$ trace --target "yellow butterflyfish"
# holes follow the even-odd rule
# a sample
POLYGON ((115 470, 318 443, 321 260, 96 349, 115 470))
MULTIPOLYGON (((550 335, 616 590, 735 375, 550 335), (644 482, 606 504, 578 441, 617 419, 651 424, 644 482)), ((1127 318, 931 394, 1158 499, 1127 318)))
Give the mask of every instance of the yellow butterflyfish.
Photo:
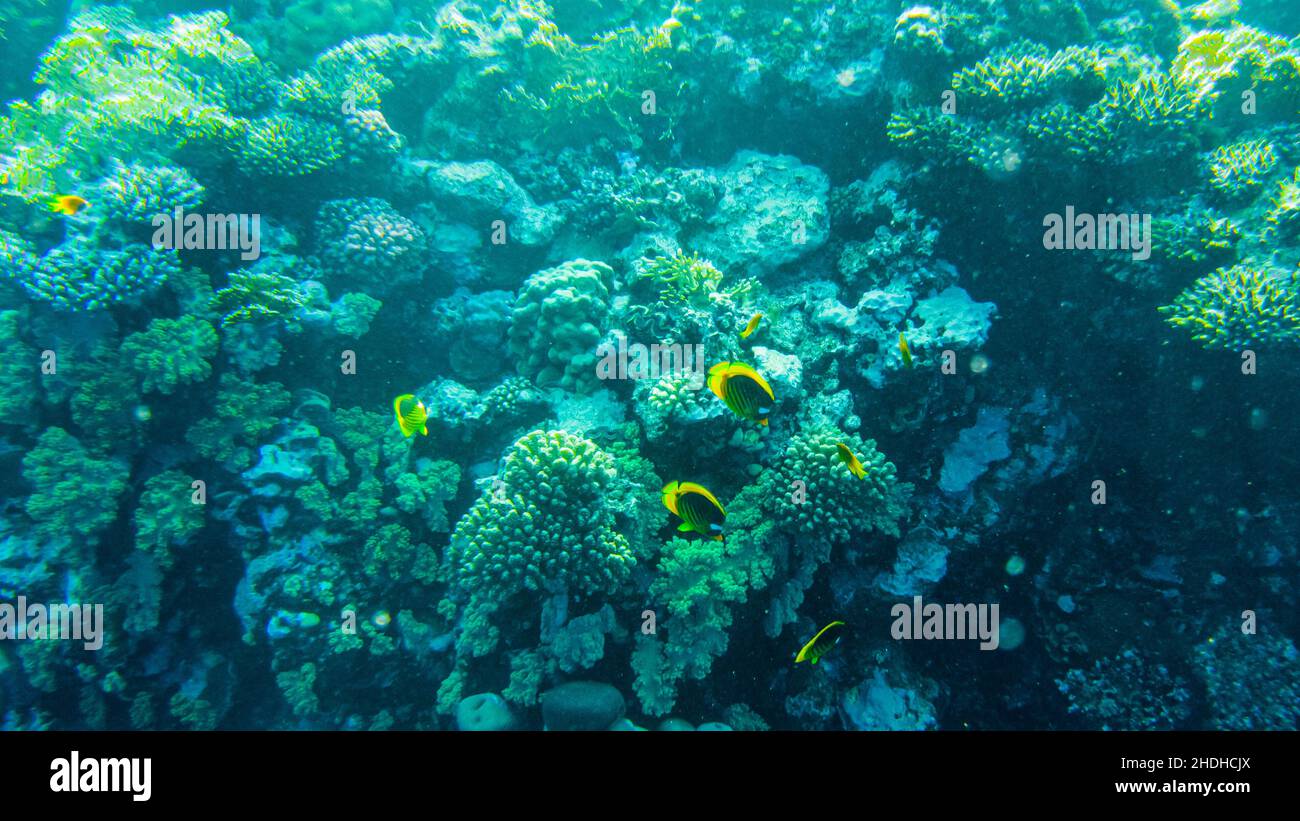
POLYGON ((404 437, 411 437, 417 430, 423 435, 427 435, 427 421, 428 415, 426 406, 412 394, 404 394, 395 399, 393 405, 396 418, 404 437))
POLYGON ((843 635, 844 621, 834 621, 824 627, 810 640, 801 648, 794 663, 809 661, 814 665, 839 642, 843 635))
POLYGON ((708 384, 711 391, 725 402, 728 408, 743 418, 767 425, 769 415, 775 403, 774 395, 769 383, 750 366, 739 362, 721 362, 709 369, 708 384))
POLYGON ((683 523, 677 527, 680 532, 693 531, 713 540, 722 541, 721 531, 726 516, 725 509, 709 490, 701 485, 691 482, 671 482, 662 489, 662 500, 668 510, 682 519, 683 523))

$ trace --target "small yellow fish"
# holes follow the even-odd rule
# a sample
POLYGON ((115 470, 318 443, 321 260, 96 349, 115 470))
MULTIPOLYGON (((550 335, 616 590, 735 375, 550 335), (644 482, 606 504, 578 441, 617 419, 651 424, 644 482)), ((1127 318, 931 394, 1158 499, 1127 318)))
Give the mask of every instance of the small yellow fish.
POLYGON ((848 446, 842 443, 837 443, 838 458, 845 464, 853 475, 860 479, 865 479, 866 473, 864 466, 848 446))
POLYGON ((708 371, 708 386, 713 393, 725 402, 728 408, 739 416, 764 426, 768 425, 768 416, 775 403, 773 391, 765 379, 750 366, 737 362, 720 362, 708 371))
POLYGON ((800 663, 806 660, 816 665, 820 659, 838 643, 843 633, 844 621, 833 621, 822 629, 808 642, 801 648, 794 663, 800 663))
POLYGON ((712 493, 701 485, 690 482, 671 482, 662 489, 662 501, 669 511, 683 519, 683 523, 677 527, 680 532, 694 531, 715 541, 723 541, 721 533, 726 514, 724 508, 712 493))
POLYGON ((756 329, 763 317, 763 313, 755 313, 748 323, 745 328, 740 334, 740 338, 744 339, 750 336, 756 329))
POLYGON ((899 348, 905 367, 910 369, 913 364, 912 354, 904 335, 900 331, 899 338, 899 348))
POLYGON ((75 215, 83 209, 89 206, 89 203, 81 197, 74 195, 62 195, 54 197, 48 204, 49 208, 52 212, 60 213, 66 215, 75 215))
POLYGON ((412 394, 404 394, 395 399, 393 405, 398 424, 404 436, 409 438, 417 430, 423 435, 427 435, 427 419, 428 415, 426 406, 412 394))

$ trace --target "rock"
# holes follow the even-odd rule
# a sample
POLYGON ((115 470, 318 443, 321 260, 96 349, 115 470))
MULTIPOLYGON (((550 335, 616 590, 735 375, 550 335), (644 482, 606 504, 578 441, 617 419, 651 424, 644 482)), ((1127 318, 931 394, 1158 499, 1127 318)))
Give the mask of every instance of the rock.
POLYGON ((646 728, 635 725, 630 719, 622 718, 612 724, 608 729, 611 731, 646 731, 646 728))
POLYGON ((770 156, 750 151, 741 151, 717 173, 724 192, 710 221, 711 230, 696 241, 696 249, 727 274, 758 276, 794 261, 820 248, 829 237, 828 179, 822 171, 791 156, 770 156))
POLYGON ((802 378, 802 362, 796 354, 784 354, 778 351, 761 346, 754 346, 752 350, 757 369, 772 386, 778 398, 797 396, 802 378))
POLYGON ((496 693, 483 693, 470 696, 462 700, 456 708, 457 729, 464 731, 503 731, 513 729, 514 719, 506 702, 496 693))
POLYGON ((510 237, 526 246, 541 246, 550 242, 562 218, 553 207, 538 205, 504 168, 491 161, 440 163, 419 161, 412 163, 422 174, 429 190, 438 206, 449 213, 453 219, 475 226, 486 226, 496 219, 503 219, 507 223, 510 237))
POLYGON ((733 731, 732 727, 726 724, 719 722, 704 722, 696 729, 699 731, 733 731))
POLYGON ((658 727, 658 731, 694 731, 696 728, 686 720, 673 717, 662 720, 658 727))
POLYGON ((972 484, 987 471, 990 464, 1007 458, 1012 453, 1009 446, 1010 424, 1006 408, 980 408, 975 425, 959 431, 957 440, 946 449, 938 486, 943 492, 956 495, 965 493, 972 484))
POLYGON ((615 687, 603 683, 579 681, 565 683, 541 694, 541 705, 545 729, 557 731, 584 730, 605 730, 624 716, 626 704, 621 693, 615 687))

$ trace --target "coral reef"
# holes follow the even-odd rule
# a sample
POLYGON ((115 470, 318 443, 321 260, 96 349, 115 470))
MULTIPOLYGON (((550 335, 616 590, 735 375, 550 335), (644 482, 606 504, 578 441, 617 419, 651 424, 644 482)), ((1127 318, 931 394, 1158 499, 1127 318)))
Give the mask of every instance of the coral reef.
POLYGON ((106 604, 105 647, 90 654, 67 642, 8 642, 0 651, 0 726, 16 729, 573 729, 1296 728, 1297 689, 1294 387, 1284 356, 1300 341, 1300 51, 1283 5, 958 1, 884 9, 880 3, 410 2, 403 0, 256 0, 195 12, 198 3, 137 0, 120 5, 15 0, 1 9, 0 124, 0 466, 0 594, 106 604), (895 641, 882 614, 919 596, 1000 604, 1002 642, 995 654, 895 641), (708 390, 706 373, 724 361, 755 369, 775 398, 760 423, 708 390), (677 481, 706 486, 722 507, 718 532, 679 529, 662 496, 677 481), (845 630, 817 664, 794 663, 801 646, 834 620, 845 630), (428 417, 412 437, 393 418, 393 398, 412 395, 428 417), (253 246, 235 249, 210 229, 247 219, 253 246), (1077 220, 1063 248, 1043 231, 1065 212, 1077 220), (1262 615, 1255 633, 1223 619, 1237 606, 1262 615), (210 227, 171 243, 181 216, 197 216, 210 227))

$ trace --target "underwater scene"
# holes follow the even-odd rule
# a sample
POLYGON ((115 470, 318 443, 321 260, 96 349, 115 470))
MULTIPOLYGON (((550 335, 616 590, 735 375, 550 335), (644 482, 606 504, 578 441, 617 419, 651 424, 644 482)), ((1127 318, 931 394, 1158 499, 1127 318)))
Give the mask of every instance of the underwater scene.
POLYGON ((0 0, 0 649, 0 723, 5 729, 600 730, 1296 730, 1300 706, 1300 60, 1300 4, 1287 0, 505 0, 0 0))

